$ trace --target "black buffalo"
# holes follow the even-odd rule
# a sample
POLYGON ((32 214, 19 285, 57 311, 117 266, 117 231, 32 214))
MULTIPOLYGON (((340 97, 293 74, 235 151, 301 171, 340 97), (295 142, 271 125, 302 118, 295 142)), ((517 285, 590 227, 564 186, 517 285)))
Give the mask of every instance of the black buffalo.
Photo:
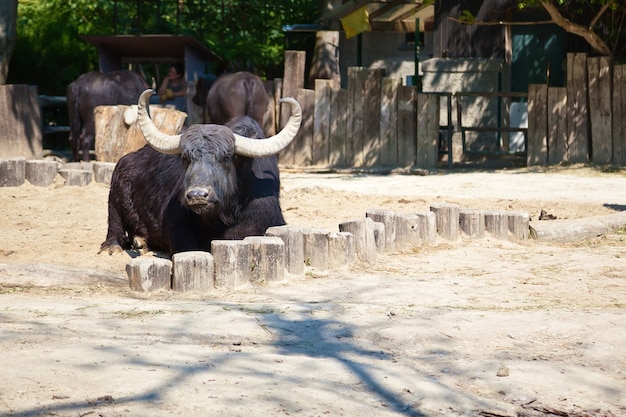
POLYGON ((198 79, 196 83, 196 93, 192 99, 196 105, 205 106, 211 123, 224 124, 237 117, 246 115, 252 117, 262 126, 266 109, 268 105, 269 98, 262 81, 259 77, 249 72, 242 71, 223 75, 216 79, 204 77, 198 79))
POLYGON ((70 142, 75 162, 79 160, 79 154, 82 150, 82 158, 85 162, 90 160, 89 152, 94 142, 95 132, 94 110, 97 105, 128 105, 135 104, 140 94, 146 89, 147 85, 141 76, 134 72, 126 70, 119 70, 106 73, 92 71, 81 75, 68 85, 66 93, 70 128, 70 142))
POLYGON ((297 102, 290 98, 281 99, 291 105, 292 114, 285 128, 273 137, 260 140, 251 138, 265 137, 258 123, 249 117, 243 117, 230 121, 229 127, 215 124, 192 125, 180 135, 165 135, 156 128, 146 111, 152 90, 147 90, 140 97, 138 109, 138 124, 149 144, 137 151, 126 155, 119 160, 112 176, 109 198, 108 234, 99 251, 113 253, 136 246, 144 250, 158 250, 173 253, 192 250, 210 251, 211 241, 217 239, 242 239, 247 236, 264 234, 268 227, 285 224, 279 202, 280 180, 276 154, 290 143, 300 127, 301 109, 297 102))

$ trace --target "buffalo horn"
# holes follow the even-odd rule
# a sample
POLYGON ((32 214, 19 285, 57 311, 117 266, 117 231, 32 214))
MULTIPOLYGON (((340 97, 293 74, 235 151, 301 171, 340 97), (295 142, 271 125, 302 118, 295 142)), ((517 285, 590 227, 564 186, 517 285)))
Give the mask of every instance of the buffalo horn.
POLYGON ((177 154, 181 152, 180 142, 181 138, 181 135, 168 135, 163 133, 156 127, 147 113, 147 109, 149 105, 149 99, 155 92, 151 89, 147 89, 140 95, 138 103, 138 121, 139 127, 146 140, 150 145, 161 153, 170 154, 177 154))
POLYGON ((276 154, 286 147, 293 140, 297 133, 301 124, 302 114, 301 108, 298 102, 294 99, 290 97, 280 98, 279 102, 285 102, 291 104, 291 115, 285 127, 277 134, 269 138, 260 140, 258 139, 252 139, 235 134, 235 153, 239 155, 250 157, 262 157, 276 154))

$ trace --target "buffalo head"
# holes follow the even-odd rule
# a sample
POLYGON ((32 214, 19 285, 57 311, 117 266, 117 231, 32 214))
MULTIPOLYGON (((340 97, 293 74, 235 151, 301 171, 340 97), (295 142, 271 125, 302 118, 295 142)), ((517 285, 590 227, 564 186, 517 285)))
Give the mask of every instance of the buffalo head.
POLYGON ((249 138, 235 133, 226 126, 211 124, 198 124, 190 126, 184 133, 177 135, 167 135, 158 130, 147 113, 149 99, 154 91, 146 90, 140 96, 138 106, 138 124, 147 142, 159 152, 167 154, 180 154, 185 168, 182 198, 184 204, 196 214, 209 215, 213 214, 222 216, 237 204, 236 199, 238 183, 236 158, 261 158, 273 156, 283 149, 293 140, 300 126, 302 114, 299 104, 292 98, 283 98, 279 101, 291 104, 291 117, 283 129, 276 135, 265 139, 249 138))

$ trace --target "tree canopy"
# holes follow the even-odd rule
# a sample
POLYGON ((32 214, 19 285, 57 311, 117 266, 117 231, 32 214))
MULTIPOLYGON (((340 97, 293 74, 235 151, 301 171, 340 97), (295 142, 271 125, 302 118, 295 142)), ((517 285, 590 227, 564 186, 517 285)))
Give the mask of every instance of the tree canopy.
POLYGON ((19 0, 18 5, 16 51, 10 65, 8 82, 37 84, 41 93, 63 95, 66 87, 76 76, 86 71, 98 69, 98 58, 96 48, 80 39, 80 35, 152 34, 183 34, 192 36, 224 58, 223 69, 232 70, 248 70, 270 77, 279 76, 282 72, 282 64, 285 45, 285 34, 282 30, 283 24, 310 23, 318 16, 319 2, 315 0, 279 0, 275 2, 252 0, 75 0, 19 0))

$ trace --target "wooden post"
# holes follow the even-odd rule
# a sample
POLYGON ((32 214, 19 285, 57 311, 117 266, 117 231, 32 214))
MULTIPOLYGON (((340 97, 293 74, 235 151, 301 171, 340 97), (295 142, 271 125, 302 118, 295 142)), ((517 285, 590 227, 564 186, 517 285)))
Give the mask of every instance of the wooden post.
POLYGON ((247 236, 243 241, 249 243, 251 248, 251 282, 257 284, 284 280, 285 276, 285 246, 283 241, 279 237, 259 236, 247 236))
POLYGON ((348 91, 347 104, 346 148, 346 165, 353 167, 362 167, 364 164, 363 154, 364 122, 364 96, 365 80, 367 76, 367 69, 362 67, 348 67, 348 91))
POLYGON ((587 67, 589 84, 589 113, 591 136, 591 159, 593 163, 602 164, 608 164, 612 162, 612 141, 611 86, 611 59, 608 57, 587 58, 587 67))
MULTIPOLYGON (((291 50, 284 53, 285 60, 284 65, 284 75, 282 81, 282 93, 281 97, 297 97, 298 90, 304 88, 306 55, 306 51, 295 51, 291 50)), ((284 111, 281 109, 279 113, 280 115, 280 127, 282 128, 287 122, 289 115, 289 111, 284 111)))
POLYGON ((347 220, 339 224, 339 228, 340 232, 346 232, 350 233, 354 236, 356 253, 358 258, 363 261, 370 263, 375 261, 377 254, 377 250, 375 241, 373 220, 369 218, 363 218, 361 219, 357 219, 347 220))
POLYGON ((438 161, 439 118, 439 97, 434 94, 428 94, 418 93, 416 109, 417 117, 416 124, 417 128, 416 157, 416 161, 415 168, 433 169, 437 167, 438 161))
POLYGON ((506 213, 499 211, 484 211, 485 226, 485 230, 490 233, 495 237, 499 239, 506 239, 508 236, 508 217, 506 213))
POLYGON ((575 163, 583 163, 588 162, 589 134, 589 125, 587 75, 587 64, 586 66, 587 55, 583 53, 567 53, 567 104, 568 110, 567 117, 568 139, 568 162, 575 163))
POLYGON ((21 186, 24 182, 26 177, 25 176, 26 169, 25 164, 25 158, 21 157, 15 158, 0 158, 0 187, 14 187, 21 186))
POLYGON ((363 119, 363 145, 362 156, 363 166, 370 167, 376 166, 380 164, 380 136, 381 114, 381 84, 385 71, 384 69, 372 69, 367 71, 367 75, 364 86, 364 104, 363 119))
POLYGON ((416 164, 417 146, 417 117, 416 110, 417 94, 415 88, 411 86, 400 86, 398 89, 398 105, 397 103, 398 117, 397 127, 398 135, 398 166, 403 167, 412 167, 416 164))
POLYGON ((328 235, 329 247, 329 263, 328 265, 330 269, 335 269, 353 264, 356 260, 355 240, 353 234, 346 232, 341 232, 337 233, 333 232, 328 235))
POLYGON ((530 84, 528 96, 528 135, 527 166, 538 165, 546 165, 548 158, 547 135, 547 93, 548 89, 546 85, 530 84))
POLYGON ((276 128, 276 105, 277 101, 274 99, 275 95, 274 86, 274 80, 263 80, 264 87, 266 92, 268 96, 268 105, 264 117, 263 126, 263 130, 265 134, 269 137, 275 135, 277 131, 276 128))
POLYGON ((567 96, 565 87, 550 87, 548 90, 548 116, 547 114, 548 132, 547 146, 548 152, 548 165, 555 165, 567 160, 567 96))
POLYGON ((346 152, 345 148, 346 144, 347 108, 347 90, 343 89, 334 89, 331 93, 331 107, 330 134, 329 167, 346 167, 346 152))
POLYGON ((519 211, 507 211, 508 221, 508 229, 512 236, 520 240, 524 240, 528 238, 529 234, 529 215, 527 212, 519 211))
POLYGON ((394 167, 398 165, 398 104, 398 90, 401 85, 401 78, 392 78, 384 77, 381 82, 380 134, 380 164, 384 166, 392 166, 394 167))
POLYGON ((626 165, 626 65, 616 65, 613 69, 613 107, 612 111, 613 117, 612 133, 613 143, 612 142, 613 149, 612 162, 618 164, 626 165))
POLYGON ((315 80, 314 103, 314 123, 311 155, 312 153, 312 165, 328 167, 329 163, 330 141, 330 125, 331 109, 332 93, 334 82, 330 80, 325 80, 319 79, 315 80))
MULTIPOLYGON (((300 104, 302 109, 302 122, 299 130, 296 136, 292 142, 288 147, 292 147, 294 154, 294 165, 300 167, 310 166, 312 162, 313 125, 314 119, 315 93, 313 90, 303 89, 299 89, 295 97, 300 104)), ((280 106, 285 107, 286 105, 280 106)))

